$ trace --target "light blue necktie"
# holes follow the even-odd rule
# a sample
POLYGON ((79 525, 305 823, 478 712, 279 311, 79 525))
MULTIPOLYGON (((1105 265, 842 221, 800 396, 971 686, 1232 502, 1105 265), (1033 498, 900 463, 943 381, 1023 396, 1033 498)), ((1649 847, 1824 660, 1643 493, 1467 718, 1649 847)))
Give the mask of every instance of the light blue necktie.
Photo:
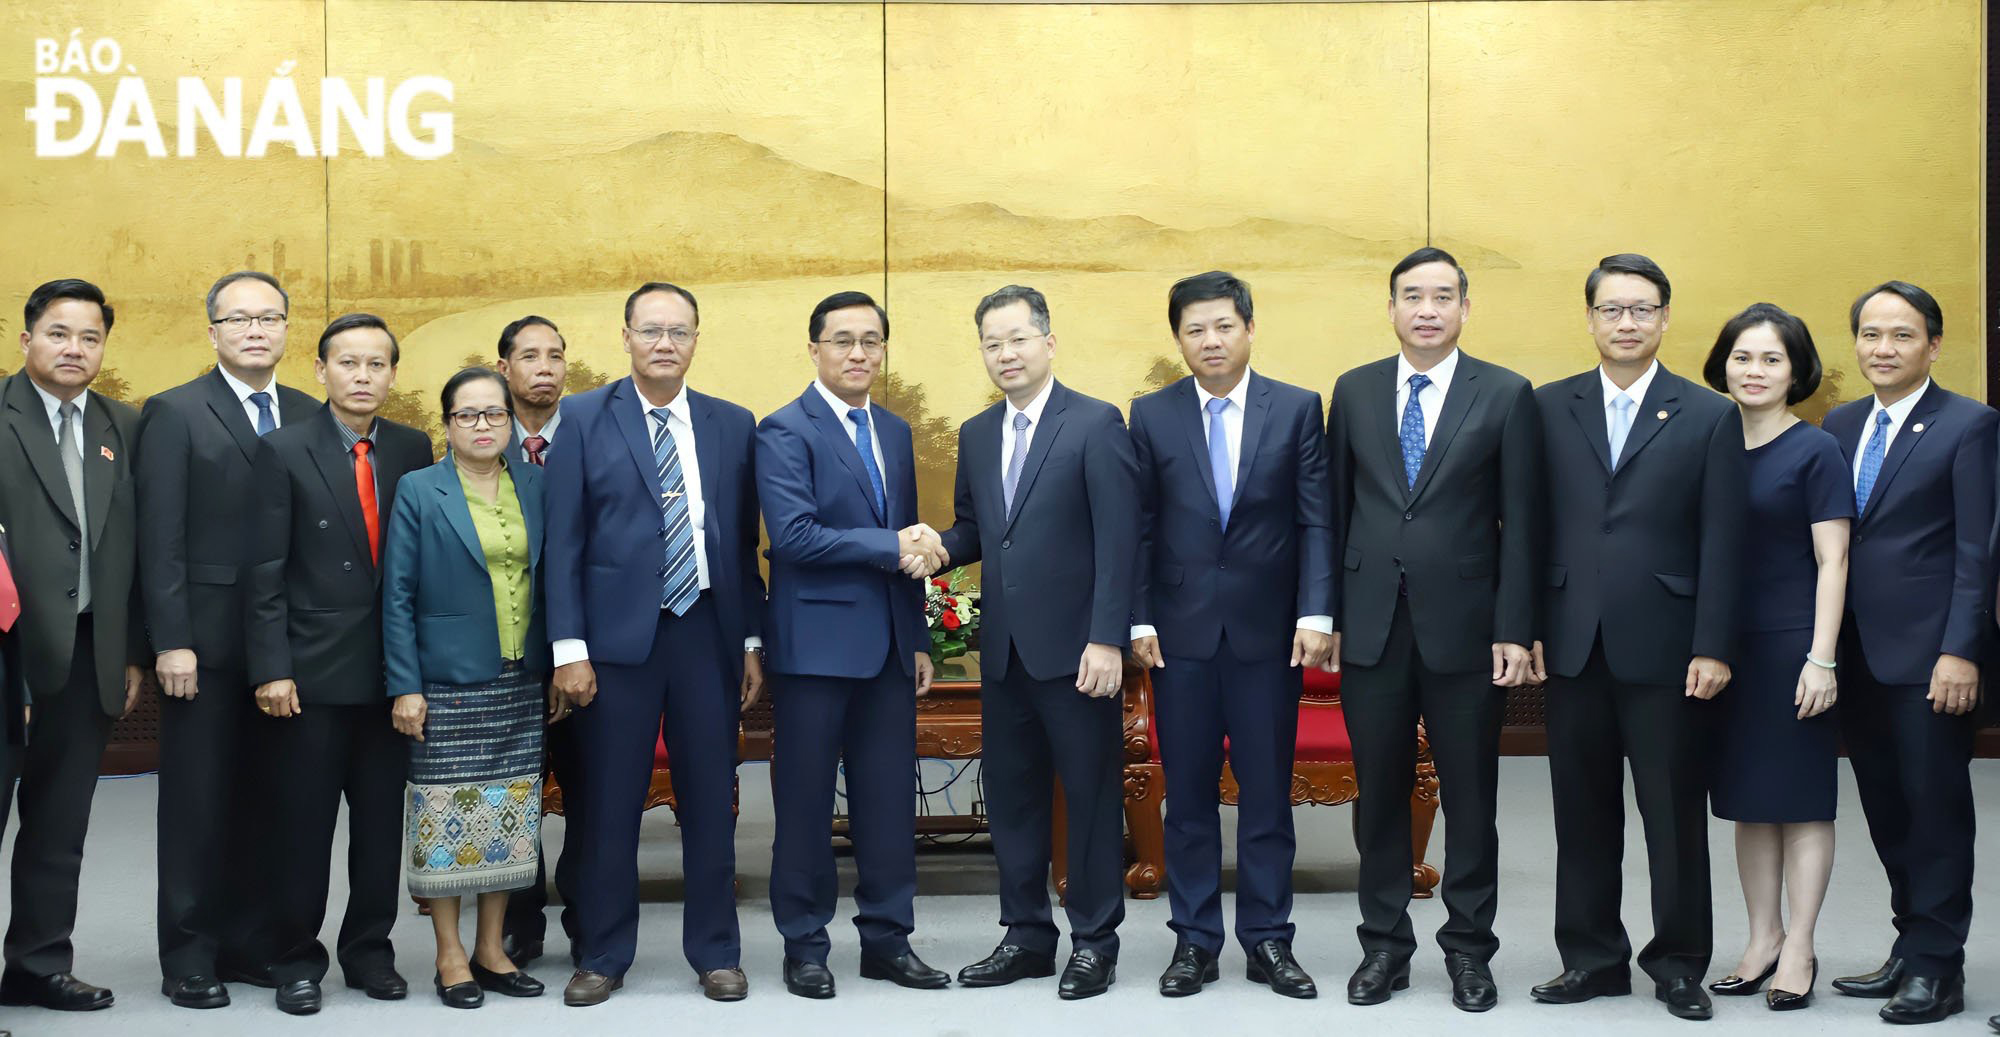
POLYGON ((260 391, 249 394, 249 399, 257 408, 256 434, 261 437, 276 429, 276 422, 270 393, 260 391))
POLYGON ((1023 470, 1028 441, 1027 430, 1031 423, 1026 413, 1017 411, 1013 414, 1012 423, 1014 434, 1012 447, 1003 479, 1003 502, 1005 514, 1011 517, 1019 481, 1023 470))
POLYGON ((665 580, 661 606, 677 616, 684 615, 697 599, 699 592, 699 574, 684 475, 675 440, 668 428, 669 409, 653 408, 649 412, 655 422, 653 441, 663 517, 664 565, 659 573, 665 580))
POLYGON ((1206 408, 1210 416, 1208 432, 1208 448, 1221 526, 1226 531, 1233 501, 1233 472, 1230 464, 1227 431, 1224 415, 1230 405, 1227 397, 1208 400, 1206 408))
POLYGON ((1422 465, 1426 449, 1424 435, 1424 418, 1419 399, 1422 391, 1432 383, 1426 374, 1414 373, 1408 378, 1409 394, 1400 420, 1399 435, 1403 464, 1406 475, 1406 489, 1413 489, 1422 465))
POLYGON ((875 507, 886 523, 887 515, 884 479, 874 455, 869 418, 866 408, 857 407, 849 410, 848 418, 856 427, 855 443, 873 490, 875 507))
POLYGON ((1857 514, 1865 510, 1884 460, 1888 427, 1891 419, 1886 410, 1878 410, 1875 415, 1875 427, 1863 450, 1855 490, 1857 514))
POLYGON ((1609 433, 1609 449, 1612 471, 1616 470, 1632 424, 1633 414, 1636 404, 1627 394, 1619 393, 1612 402, 1612 417, 1609 433))

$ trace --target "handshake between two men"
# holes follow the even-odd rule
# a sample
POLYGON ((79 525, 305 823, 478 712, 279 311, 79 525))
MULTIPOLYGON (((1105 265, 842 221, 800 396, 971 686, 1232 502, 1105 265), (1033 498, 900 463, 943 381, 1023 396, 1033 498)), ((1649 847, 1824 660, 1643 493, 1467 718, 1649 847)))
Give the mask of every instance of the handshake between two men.
POLYGON ((943 548, 939 534, 926 523, 918 523, 899 531, 900 569, 912 578, 923 579, 950 568, 948 552, 943 548))

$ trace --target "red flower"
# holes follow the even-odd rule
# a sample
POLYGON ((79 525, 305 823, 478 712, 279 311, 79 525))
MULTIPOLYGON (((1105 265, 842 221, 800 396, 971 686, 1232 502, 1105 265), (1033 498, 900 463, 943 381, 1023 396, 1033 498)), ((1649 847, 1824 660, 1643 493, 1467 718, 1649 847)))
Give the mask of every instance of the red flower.
POLYGON ((948 631, 952 631, 958 629, 961 624, 955 611, 947 611, 942 614, 940 622, 943 628, 948 631))
POLYGON ((949 585, 946 579, 942 578, 933 578, 931 582, 935 586, 941 589, 948 589, 949 585))
POLYGON ((943 603, 945 607, 955 609, 958 603, 955 597, 947 596, 943 598, 943 603))

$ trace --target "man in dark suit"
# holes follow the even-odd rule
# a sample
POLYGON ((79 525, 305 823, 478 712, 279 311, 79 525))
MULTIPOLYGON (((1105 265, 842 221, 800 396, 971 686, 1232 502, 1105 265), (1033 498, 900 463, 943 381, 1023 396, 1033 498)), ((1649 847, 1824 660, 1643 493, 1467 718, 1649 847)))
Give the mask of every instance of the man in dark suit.
POLYGON ((1928 1023, 1964 1009, 1964 948, 1971 919, 1975 816, 1969 772, 1982 656, 1993 635, 1991 541, 1995 505, 1996 417, 1991 408, 1946 390, 1929 379, 1944 338, 1942 308, 1928 292, 1908 282, 1891 281, 1863 292, 1850 310, 1857 360, 1874 393, 1834 409, 1823 421, 1852 466, 1858 514, 1849 554, 1847 608, 1841 643, 1841 727, 1872 840, 1889 880, 1896 941, 1884 966, 1870 974, 1834 980, 1835 989, 1850 996, 1890 999, 1879 1014, 1890 1023, 1928 1023))
POLYGON ((0 436, 0 525, 10 537, 21 618, 16 630, 22 676, 35 709, 17 786, 20 822, 12 859, 12 916, 5 935, 0 1005, 87 1011, 111 1006, 114 994, 71 975, 78 880, 98 767, 113 721, 130 709, 140 688, 141 666, 150 663, 139 608, 135 557, 136 523, 132 467, 138 413, 87 388, 99 372, 115 314, 97 286, 67 278, 38 286, 26 301, 22 334, 23 368, 0 385, 5 428, 0 436))
POLYGON ((885 311, 863 292, 840 292, 819 302, 808 320, 808 352, 817 365, 817 379, 801 396, 764 419, 757 428, 756 480, 770 545, 769 664, 775 673, 772 779, 776 828, 770 904, 785 946, 784 979, 791 994, 819 999, 835 996, 826 925, 834 915, 837 885, 830 834, 836 783, 843 776, 857 874, 855 890, 862 976, 916 988, 944 988, 950 977, 926 965, 909 947, 916 884, 912 801, 915 760, 915 698, 927 694, 933 673, 917 575, 927 575, 937 562, 937 534, 917 522, 914 444, 908 424, 868 398, 886 355, 889 326, 885 311))
POLYGON ((981 652, 982 776, 1000 882, 1002 942, 988 957, 960 971, 961 984, 986 987, 1051 974, 1058 936, 1048 897, 1054 781, 1060 777, 1068 825, 1068 880, 1065 897, 1073 950, 1057 989, 1065 1001, 1100 995, 1113 983, 1119 946, 1116 928, 1123 917, 1122 647, 1130 637, 1135 563, 1137 476, 1131 442, 1118 408, 1067 389, 1051 374, 1055 343, 1045 298, 1033 289, 1010 285, 981 300, 974 313, 987 373, 1006 396, 960 427, 954 526, 940 537, 950 567, 983 561, 981 652))
POLYGON ((1540 431, 1532 386, 1516 373, 1463 354, 1457 343, 1469 312, 1467 275, 1450 254, 1429 246, 1411 253, 1391 270, 1389 316, 1400 343, 1398 355, 1346 372, 1333 390, 1328 436, 1339 582, 1341 696, 1361 791, 1356 816, 1364 960, 1349 982, 1349 1002, 1376 1005, 1405 985, 1416 943, 1407 909, 1412 887, 1410 808, 1419 720, 1426 730, 1444 793, 1451 846, 1441 893, 1449 916, 1438 935, 1457 1008, 1482 1013, 1498 1003, 1489 963, 1499 944, 1492 928, 1498 901, 1497 806, 1498 748, 1505 688, 1519 685, 1531 670, 1540 515, 1540 431))
POLYGON ((379 1000, 404 998, 408 985, 396 971, 389 936, 399 905, 407 748, 391 724, 384 680, 380 606, 381 539, 401 476, 431 464, 431 444, 423 432, 376 417, 394 383, 400 347, 380 317, 349 313, 332 321, 320 335, 315 373, 328 394, 325 408, 260 438, 252 471, 252 547, 246 643, 247 675, 262 713, 250 736, 263 744, 276 803, 269 821, 274 845, 264 850, 271 878, 272 977, 279 1009, 297 1015, 318 1012, 329 955, 317 938, 326 910, 330 858, 341 799, 349 804, 348 902, 336 949, 347 984, 379 1000))
POLYGON ((257 878, 259 855, 253 818, 269 815, 249 736, 258 717, 245 668, 244 638, 251 541, 252 464, 260 435, 306 420, 318 405, 309 395, 275 381, 288 330, 288 296, 270 275, 246 271, 225 275, 206 294, 208 331, 218 359, 214 370, 147 400, 139 425, 139 551, 146 610, 162 690, 158 811, 159 839, 157 922, 163 993, 182 1008, 216 1008, 230 1003, 223 978, 268 985, 257 878))
POLYGON ((631 357, 631 377, 569 400, 563 448, 550 454, 548 478, 547 610, 557 689, 578 712, 570 722, 579 765, 565 799, 581 852, 575 889, 580 956, 563 998, 571 1006, 599 1005, 618 989, 636 954, 639 916, 637 856, 640 822, 658 740, 663 730, 676 789, 686 887, 682 948, 707 997, 723 1002, 747 996, 734 898, 734 780, 739 713, 762 689, 759 631, 764 593, 755 558, 758 539, 754 480, 754 420, 749 410, 685 388, 698 337, 699 313, 691 292, 657 281, 634 291, 625 304, 624 347, 631 357))
POLYGON ((1131 637, 1134 657, 1152 668, 1161 752, 1167 780, 1167 871, 1176 949, 1159 987, 1165 996, 1187 996, 1218 978, 1223 939, 1219 784, 1226 738, 1241 795, 1237 830, 1236 935, 1246 954, 1246 976, 1288 997, 1315 998, 1316 986, 1292 954, 1292 870, 1295 847, 1290 798, 1302 667, 1323 665, 1333 649, 1333 596, 1329 502, 1321 403, 1317 394, 1249 371, 1255 327, 1249 286, 1219 270, 1180 280, 1169 293, 1169 326, 1192 375, 1132 402, 1131 435, 1139 476, 1140 529, 1131 637))
POLYGON ((1548 735, 1556 836, 1556 940, 1566 971, 1531 991, 1536 1000, 1564 1004, 1630 993, 1630 945, 1620 920, 1623 841, 1606 836, 1624 829, 1623 762, 1629 758, 1649 856, 1654 937, 1637 958, 1672 1015, 1707 1020, 1713 1008, 1700 983, 1712 951, 1704 735, 1709 701, 1728 683, 1737 634, 1738 567, 1744 542, 1747 474, 1740 413, 1729 400, 1665 370, 1655 358, 1669 321, 1670 284, 1658 265, 1642 255, 1620 254, 1604 258, 1586 279, 1587 322, 1600 354, 1599 367, 1536 390, 1544 440, 1548 550, 1541 625, 1546 650, 1548 735))

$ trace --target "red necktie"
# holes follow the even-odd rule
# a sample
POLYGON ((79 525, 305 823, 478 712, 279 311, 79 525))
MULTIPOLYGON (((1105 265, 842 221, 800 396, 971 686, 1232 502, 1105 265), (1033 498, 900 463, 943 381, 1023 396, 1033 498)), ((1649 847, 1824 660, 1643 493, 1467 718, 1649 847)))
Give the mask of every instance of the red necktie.
POLYGON ((361 439, 354 444, 353 449, 355 456, 354 469, 361 508, 368 537, 372 561, 379 563, 379 544, 380 540, 379 519, 374 472, 369 456, 372 446, 369 440, 361 439))
POLYGON ((540 436, 530 436, 522 441, 522 445, 526 452, 528 460, 532 463, 539 466, 544 464, 544 452, 548 444, 547 438, 540 436))
POLYGON ((9 631, 19 617, 20 611, 18 591, 4 554, 0 554, 0 634, 9 631))

